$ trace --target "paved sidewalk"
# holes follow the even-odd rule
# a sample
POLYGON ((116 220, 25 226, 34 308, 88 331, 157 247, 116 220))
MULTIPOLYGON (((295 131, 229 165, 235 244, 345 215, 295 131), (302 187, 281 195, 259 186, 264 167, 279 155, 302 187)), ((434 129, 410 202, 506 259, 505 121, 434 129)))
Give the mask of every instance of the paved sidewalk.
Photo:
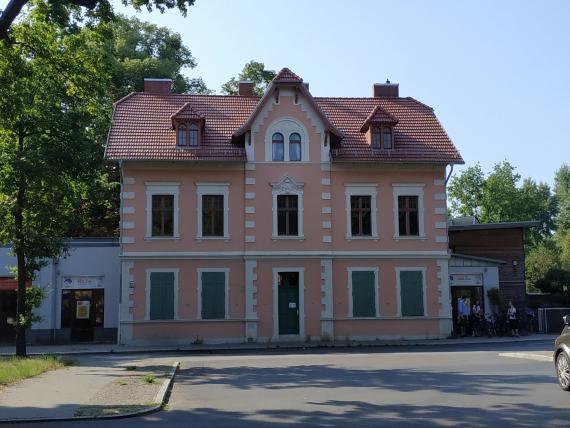
MULTIPOLYGON (((537 341, 554 341, 557 335, 535 334, 516 338, 508 337, 471 337, 448 339, 411 340, 369 341, 356 341, 346 342, 342 341, 328 342, 301 342, 267 343, 217 344, 154 346, 123 346, 115 344, 90 344, 46 345, 28 345, 28 355, 44 354, 59 355, 74 355, 91 354, 166 352, 231 352, 278 349, 335 348, 355 347, 406 346, 449 346, 458 345, 503 343, 537 341)), ((0 355, 14 355, 15 346, 0 346, 0 355)))
POLYGON ((89 405, 96 394, 110 384, 124 378, 129 375, 140 375, 142 371, 129 372, 124 369, 129 365, 135 365, 143 370, 145 365, 163 365, 167 367, 172 364, 172 359, 156 358, 152 357, 134 358, 127 355, 117 356, 111 358, 100 356, 83 356, 76 359, 76 365, 57 370, 46 372, 34 378, 26 379, 9 386, 0 388, 0 422, 15 419, 50 419, 73 418, 80 406, 89 405))

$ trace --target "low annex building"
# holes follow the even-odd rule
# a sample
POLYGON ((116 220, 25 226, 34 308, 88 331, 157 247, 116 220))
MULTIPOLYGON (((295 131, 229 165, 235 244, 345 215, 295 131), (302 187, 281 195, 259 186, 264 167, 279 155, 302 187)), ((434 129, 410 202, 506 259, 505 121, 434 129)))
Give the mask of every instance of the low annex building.
POLYGON ((252 95, 253 83, 240 81, 238 96, 172 94, 169 79, 146 79, 144 93, 133 93, 116 102, 105 158, 120 162, 122 178, 121 209, 121 235, 122 291, 119 320, 119 341, 123 344, 313 340, 325 339, 432 338, 450 335, 452 322, 449 288, 445 182, 447 165, 464 163, 430 107, 410 97, 400 97, 398 84, 374 84, 371 98, 313 97, 301 78, 285 67, 280 71, 261 97, 252 95))

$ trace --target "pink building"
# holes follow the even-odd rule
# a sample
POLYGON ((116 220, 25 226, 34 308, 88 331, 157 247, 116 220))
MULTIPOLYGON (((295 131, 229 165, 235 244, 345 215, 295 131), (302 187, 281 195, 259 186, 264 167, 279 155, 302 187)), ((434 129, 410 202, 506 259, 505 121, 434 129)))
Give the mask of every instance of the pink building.
POLYGON ((144 93, 132 93, 116 103, 105 158, 119 162, 122 170, 121 228, 122 288, 119 334, 121 344, 217 342, 353 339, 435 338, 450 335, 452 325, 448 277, 448 242, 446 224, 446 166, 464 162, 430 108, 415 99, 399 97, 397 84, 375 84, 370 98, 314 98, 302 79, 286 68, 280 71, 261 98, 252 94, 252 82, 240 82, 238 96, 171 94, 169 79, 146 79, 144 93))

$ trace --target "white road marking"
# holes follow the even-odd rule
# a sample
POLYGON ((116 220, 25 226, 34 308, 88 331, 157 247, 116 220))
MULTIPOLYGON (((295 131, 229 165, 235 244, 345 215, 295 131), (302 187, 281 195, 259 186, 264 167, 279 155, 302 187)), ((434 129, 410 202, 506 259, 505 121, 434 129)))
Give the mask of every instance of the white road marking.
POLYGON ((506 357, 524 359, 539 361, 547 362, 551 362, 553 361, 551 356, 549 356, 538 354, 529 353, 515 352, 508 352, 506 353, 499 353, 498 355, 502 357, 506 357))

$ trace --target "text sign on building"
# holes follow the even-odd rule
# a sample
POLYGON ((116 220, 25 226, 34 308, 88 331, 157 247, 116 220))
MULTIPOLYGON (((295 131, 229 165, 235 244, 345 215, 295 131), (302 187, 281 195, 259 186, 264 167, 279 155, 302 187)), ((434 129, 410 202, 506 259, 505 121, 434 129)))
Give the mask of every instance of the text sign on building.
POLYGON ((483 284, 482 275, 478 274, 450 274, 450 285, 455 286, 482 286, 483 284))
POLYGON ((62 289, 104 289, 103 276, 63 276, 62 279, 62 289))

